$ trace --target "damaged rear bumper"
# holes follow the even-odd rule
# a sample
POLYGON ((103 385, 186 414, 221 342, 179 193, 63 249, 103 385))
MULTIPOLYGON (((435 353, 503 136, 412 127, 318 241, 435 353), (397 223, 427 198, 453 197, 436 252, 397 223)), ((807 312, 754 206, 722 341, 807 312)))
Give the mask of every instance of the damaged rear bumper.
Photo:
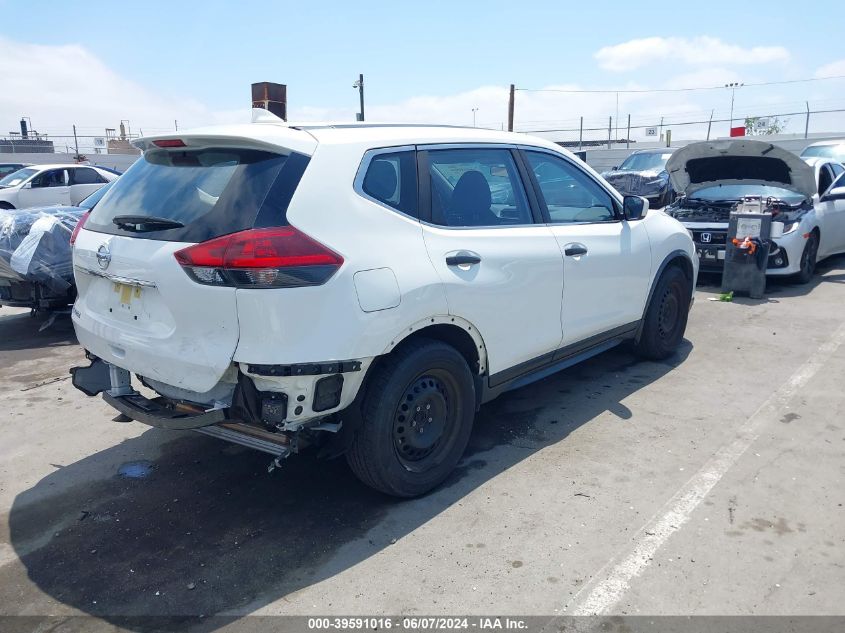
POLYGON ((75 367, 70 369, 73 385, 88 396, 95 396, 102 393, 104 400, 122 414, 134 420, 154 427, 172 430, 182 430, 197 429, 217 424, 226 420, 226 409, 216 408, 202 411, 197 407, 175 404, 164 398, 149 399, 132 389, 128 372, 94 358, 88 367, 75 367))

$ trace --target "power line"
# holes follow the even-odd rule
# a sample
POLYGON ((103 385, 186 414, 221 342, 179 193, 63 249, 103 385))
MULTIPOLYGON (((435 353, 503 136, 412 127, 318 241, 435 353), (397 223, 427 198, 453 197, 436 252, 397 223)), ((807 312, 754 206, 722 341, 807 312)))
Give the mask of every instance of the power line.
MULTIPOLYGON (((711 90, 724 90, 725 85, 716 86, 681 88, 630 89, 544 89, 516 88, 515 90, 523 92, 546 92, 574 94, 580 93, 589 94, 657 93, 678 92, 708 91, 711 90)), ((752 83, 745 83, 743 87, 755 87, 803 83, 841 79, 845 79, 845 75, 834 76, 777 81, 752 83)))

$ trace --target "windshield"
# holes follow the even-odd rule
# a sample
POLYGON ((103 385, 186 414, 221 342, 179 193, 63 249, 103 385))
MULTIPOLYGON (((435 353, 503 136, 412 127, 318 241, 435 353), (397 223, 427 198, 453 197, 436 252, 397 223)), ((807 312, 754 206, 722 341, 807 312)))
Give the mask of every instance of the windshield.
POLYGON ((817 157, 832 158, 840 161, 845 160, 845 144, 837 144, 835 145, 825 145, 811 146, 804 149, 801 154, 801 158, 817 157))
POLYGON ((778 199, 791 204, 798 204, 806 198, 801 194, 787 189, 778 187, 752 184, 739 184, 735 185, 719 185, 700 189, 688 197, 692 199, 697 199, 709 201, 738 200, 745 196, 758 195, 765 199, 770 197, 778 199))
POLYGON ((116 181, 112 181, 88 196, 81 201, 78 206, 83 209, 88 210, 92 209, 97 204, 116 181))
POLYGON ((672 153, 658 153, 646 152, 631 154, 621 165, 618 170, 631 171, 662 171, 672 153))
POLYGON ((13 187, 22 183, 40 171, 34 168, 23 168, 25 169, 20 169, 0 179, 0 187, 13 187))

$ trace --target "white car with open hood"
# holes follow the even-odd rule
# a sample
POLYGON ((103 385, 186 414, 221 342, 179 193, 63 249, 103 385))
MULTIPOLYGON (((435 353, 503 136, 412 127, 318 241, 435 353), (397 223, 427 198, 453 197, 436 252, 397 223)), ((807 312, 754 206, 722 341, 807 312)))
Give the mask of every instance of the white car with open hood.
POLYGON ((669 357, 682 340, 698 270, 692 240, 680 223, 662 213, 649 213, 644 198, 620 196, 590 168, 552 143, 522 135, 470 128, 378 124, 293 125, 258 110, 252 124, 217 127, 135 141, 144 153, 103 198, 76 232, 73 258, 79 295, 72 312, 73 325, 92 365, 73 369, 75 385, 89 395, 100 394, 126 418, 169 429, 191 429, 273 454, 274 462, 314 444, 328 457, 345 453, 353 471, 369 486, 399 496, 418 496, 442 482, 457 464, 467 444, 475 412, 483 402, 628 340, 647 358, 669 357))
POLYGON ((723 268, 729 217, 746 196, 762 196, 764 209, 773 213, 773 238, 769 253, 767 275, 794 275, 799 282, 806 283, 812 278, 817 261, 834 254, 845 252, 845 181, 843 173, 829 188, 830 180, 816 177, 829 172, 816 170, 794 154, 765 141, 742 139, 693 143, 676 151, 666 164, 675 190, 684 194, 665 211, 680 221, 691 231, 703 271, 717 271, 723 268))

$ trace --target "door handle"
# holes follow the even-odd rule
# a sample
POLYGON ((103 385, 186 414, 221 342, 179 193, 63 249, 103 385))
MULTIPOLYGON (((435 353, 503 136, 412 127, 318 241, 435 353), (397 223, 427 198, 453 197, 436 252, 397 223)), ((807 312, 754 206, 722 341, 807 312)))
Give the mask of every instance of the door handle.
POLYGON ((481 262, 481 257, 477 255, 467 254, 462 253, 454 255, 447 256, 445 261, 448 266, 466 266, 478 264, 481 262))
POLYGON ((587 254, 588 250, 585 246, 581 245, 574 245, 566 247, 564 252, 566 256, 579 256, 587 254))

